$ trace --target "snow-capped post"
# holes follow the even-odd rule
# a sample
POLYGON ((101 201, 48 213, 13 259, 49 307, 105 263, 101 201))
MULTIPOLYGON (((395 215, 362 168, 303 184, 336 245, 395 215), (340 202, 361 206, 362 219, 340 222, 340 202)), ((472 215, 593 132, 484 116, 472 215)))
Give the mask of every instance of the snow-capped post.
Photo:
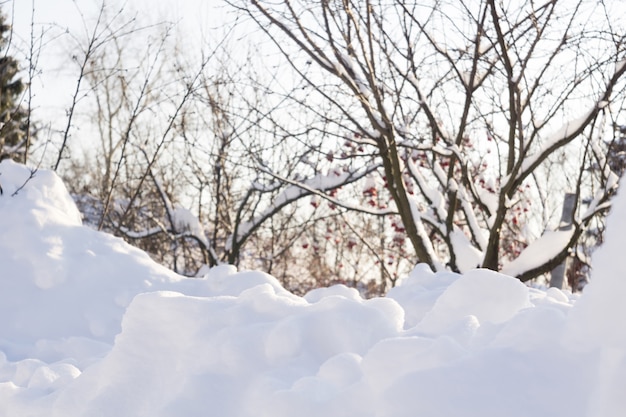
MULTIPOLYGON (((573 193, 566 193, 564 197, 561 220, 559 224, 558 231, 564 231, 571 230, 573 223, 574 212, 576 205, 576 201, 577 195, 573 193)), ((568 257, 551 272, 550 287, 555 287, 559 289, 563 289, 563 285, 566 280, 566 274, 569 261, 569 257, 568 257)))

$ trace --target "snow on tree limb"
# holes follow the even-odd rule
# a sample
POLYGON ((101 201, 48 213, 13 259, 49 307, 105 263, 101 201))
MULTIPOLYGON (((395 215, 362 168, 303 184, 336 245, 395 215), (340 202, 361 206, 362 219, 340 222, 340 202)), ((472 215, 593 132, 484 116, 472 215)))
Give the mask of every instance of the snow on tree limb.
MULTIPOLYGON (((260 167, 261 171, 271 176, 277 180, 287 185, 264 210, 247 221, 237 224, 234 232, 228 239, 226 246, 226 251, 231 251, 235 245, 240 245, 264 222, 286 206, 302 198, 313 194, 318 195, 340 206, 353 210, 364 211, 373 215, 373 211, 367 210, 357 206, 349 205, 324 193, 326 191, 338 188, 356 181, 379 168, 379 165, 370 165, 362 169, 345 172, 338 174, 332 173, 328 175, 319 174, 303 181, 293 181, 272 172, 268 168, 260 167)), ((392 210, 381 210, 376 214, 393 214, 392 210)))
POLYGON ((569 229, 571 230, 553 231, 545 232, 540 238, 532 242, 517 258, 510 262, 503 265, 502 272, 512 276, 519 276, 526 272, 540 267, 557 258, 564 248, 567 248, 570 241, 574 235, 575 229, 569 229))
POLYGON ((540 150, 531 155, 526 156, 523 160, 518 174, 515 179, 517 182, 526 177, 541 163, 545 160, 545 158, 555 150, 579 135, 597 113, 597 108, 594 108, 582 116, 565 123, 557 130, 548 137, 540 150))

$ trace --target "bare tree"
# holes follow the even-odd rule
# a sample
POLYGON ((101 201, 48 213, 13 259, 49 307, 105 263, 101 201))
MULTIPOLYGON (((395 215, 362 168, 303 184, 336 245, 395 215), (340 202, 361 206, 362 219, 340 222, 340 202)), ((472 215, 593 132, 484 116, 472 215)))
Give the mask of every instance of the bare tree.
MULTIPOLYGON (((194 58, 180 54, 182 49, 171 43, 168 25, 141 26, 137 20, 126 18, 122 9, 109 20, 101 8, 93 28, 86 27, 88 46, 80 62, 77 86, 57 162, 65 160, 65 177, 90 225, 122 237, 146 250, 156 259, 181 273, 193 275, 206 264, 212 266, 222 262, 288 271, 287 259, 294 259, 291 248, 304 231, 302 224, 314 224, 321 215, 314 213, 299 213, 300 202, 312 194, 332 200, 333 190, 359 180, 376 167, 332 163, 325 152, 310 147, 311 138, 318 133, 304 131, 294 137, 273 123, 274 112, 286 103, 279 96, 269 101, 253 69, 242 70, 242 63, 230 56, 227 45, 228 33, 220 38, 192 64, 194 58), (81 130, 92 132, 97 140, 83 158, 68 158, 69 137, 76 115, 85 116, 81 130)), ((73 155, 80 155, 76 142, 72 147, 73 155)))
POLYGON ((521 1, 506 5, 490 0, 475 2, 445 1, 428 4, 399 2, 338 0, 315 3, 287 0, 272 2, 254 0, 249 3, 234 2, 274 43, 292 69, 293 83, 306 83, 309 95, 305 101, 295 93, 289 100, 303 112, 318 116, 328 128, 318 139, 321 145, 347 131, 379 161, 388 191, 417 259, 436 269, 464 270, 476 266, 507 271, 526 281, 549 271, 566 257, 595 218, 604 215, 617 181, 609 166, 591 173, 588 168, 606 153, 602 135, 607 115, 621 110, 612 104, 622 99, 625 51, 622 22, 613 4, 580 0, 572 3, 521 1), (562 195, 570 185, 582 200, 593 175, 601 184, 588 211, 577 211, 573 228, 565 234, 544 233, 543 239, 525 229, 541 226, 544 206, 536 200, 544 193, 562 195), (546 171, 565 157, 560 176, 546 171), (531 256, 539 245, 544 249, 539 257, 531 256))
MULTIPOLYGON (((503 270, 527 281, 548 271, 583 244, 609 208, 619 173, 608 156, 609 140, 623 101, 623 40, 616 15, 608 5, 591 9, 585 1, 566 5, 552 1, 537 6, 531 1, 505 7, 488 0, 468 6, 454 1, 425 5, 346 0, 315 3, 287 1, 235 3, 265 34, 248 54, 234 53, 230 33, 220 37, 191 66, 163 30, 157 34, 116 13, 112 24, 102 15, 91 34, 104 41, 80 60, 80 85, 72 108, 91 114, 102 145, 86 165, 71 159, 67 169, 81 168, 91 174, 73 188, 97 220, 96 225, 134 242, 177 271, 192 275, 205 264, 229 263, 271 271, 295 288, 338 282, 371 286, 370 291, 383 291, 416 261, 426 262, 434 269, 466 270, 478 266, 503 270), (571 231, 554 231, 563 193, 575 192, 578 201, 571 231), (137 39, 151 47, 127 56, 137 39), (298 283, 298 275, 309 275, 298 283)), ((73 122, 69 119, 63 142, 66 149, 73 122)))

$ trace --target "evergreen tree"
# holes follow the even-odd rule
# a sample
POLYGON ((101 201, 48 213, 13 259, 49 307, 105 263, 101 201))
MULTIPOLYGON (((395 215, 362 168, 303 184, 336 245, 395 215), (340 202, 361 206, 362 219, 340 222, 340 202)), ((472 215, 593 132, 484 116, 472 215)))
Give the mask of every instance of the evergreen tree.
POLYGON ((11 26, 7 24, 5 16, 0 12, 0 160, 10 158, 25 162, 29 138, 28 134, 29 128, 29 114, 18 102, 25 88, 24 84, 20 79, 16 79, 19 69, 17 61, 12 57, 8 55, 9 41, 9 36, 11 32, 11 26))

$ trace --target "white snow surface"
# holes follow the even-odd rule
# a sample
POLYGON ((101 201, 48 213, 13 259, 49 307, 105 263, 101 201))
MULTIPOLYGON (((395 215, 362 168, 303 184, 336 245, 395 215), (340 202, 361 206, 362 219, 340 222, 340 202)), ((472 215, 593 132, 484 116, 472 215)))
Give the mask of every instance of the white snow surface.
POLYGON ((4 190, 0 204, 0 416, 66 417, 71 416, 261 416, 482 417, 626 416, 626 302, 626 264, 621 260, 626 232, 626 199, 619 195, 609 222, 606 244, 597 252, 593 280, 580 299, 556 289, 543 291, 527 287, 514 278, 487 270, 471 270, 462 275, 446 272, 433 273, 420 264, 383 298, 363 300, 356 290, 341 286, 314 290, 302 298, 285 291, 276 279, 261 272, 241 271, 226 265, 210 269, 203 278, 184 278, 154 263, 145 253, 112 236, 82 227, 78 212, 61 181, 52 172, 40 170, 27 182, 31 172, 23 166, 7 161, 0 163, 0 182, 4 190))
POLYGON ((562 248, 566 247, 574 232, 573 227, 569 230, 546 231, 541 237, 534 241, 523 250, 518 257, 503 266, 502 271, 512 276, 517 276, 525 272, 536 268, 557 257, 562 248))

